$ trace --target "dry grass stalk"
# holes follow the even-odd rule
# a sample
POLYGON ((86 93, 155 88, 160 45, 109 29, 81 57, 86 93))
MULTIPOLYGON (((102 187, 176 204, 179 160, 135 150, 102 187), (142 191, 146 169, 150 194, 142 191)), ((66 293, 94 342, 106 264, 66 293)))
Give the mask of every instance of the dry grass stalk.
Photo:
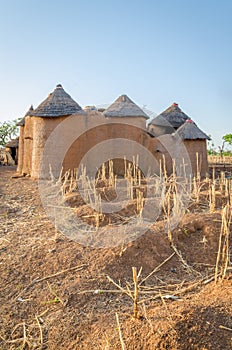
POLYGON ((137 212, 140 218, 142 218, 142 214, 144 203, 144 199, 143 192, 137 189, 136 190, 136 202, 137 212))
POLYGON ((167 225, 168 237, 170 244, 173 244, 173 238, 170 224, 171 222, 171 199, 170 188, 166 194, 166 202, 167 206, 166 207, 166 217, 167 225))
POLYGON ((35 316, 36 321, 38 325, 40 334, 40 340, 39 338, 40 342, 40 349, 42 350, 43 348, 43 332, 40 322, 40 320, 38 316, 35 316))
POLYGON ((200 183, 201 181, 201 176, 202 162, 202 158, 201 154, 199 158, 199 154, 197 151, 196 153, 197 169, 197 179, 200 183))
POLYGON ((17 300, 25 291, 26 291, 32 286, 37 283, 50 279, 71 271, 79 271, 83 269, 83 268, 88 266, 87 264, 83 264, 83 265, 76 266, 71 268, 59 271, 58 272, 51 275, 46 276, 38 279, 33 280, 30 284, 23 289, 16 297, 17 300))
POLYGON ((121 292, 126 294, 127 295, 132 299, 133 299, 132 292, 129 290, 128 289, 126 290, 118 284, 111 278, 108 276, 107 275, 107 279, 117 287, 121 292))
POLYGON ((226 177, 225 176, 225 172, 222 171, 220 175, 220 192, 223 193, 223 188, 225 185, 226 177))
POLYGON ((155 273, 166 263, 177 253, 174 252, 160 264, 145 277, 139 284, 139 286, 141 285, 155 273))
POLYGON ((166 184, 168 177, 167 173, 166 160, 165 155, 163 155, 163 160, 162 158, 163 162, 162 163, 163 167, 163 171, 165 182, 166 184))
POLYGON ((199 203, 200 193, 200 187, 196 177, 194 177, 193 180, 193 193, 192 191, 195 200, 197 204, 199 203))
POLYGON ((64 305, 64 301, 58 296, 54 288, 50 285, 48 281, 47 280, 47 284, 51 294, 54 296, 54 299, 50 301, 47 302, 50 303, 62 303, 60 304, 64 305))
POLYGON ((232 203, 232 181, 227 179, 225 179, 225 197, 227 198, 227 202, 230 206, 232 203))
POLYGON ((134 318, 138 319, 139 318, 138 309, 138 295, 139 297, 138 284, 137 271, 136 267, 132 267, 133 276, 134 286, 134 294, 133 298, 134 306, 134 318))
POLYGON ((134 312, 134 318, 138 319, 139 317, 138 307, 139 301, 139 289, 138 278, 141 272, 141 268, 138 275, 137 273, 137 269, 136 267, 132 267, 133 280, 134 284, 134 289, 135 290, 131 291, 128 285, 124 288, 122 287, 114 281, 113 280, 113 279, 108 276, 107 275, 107 279, 117 287, 121 292, 125 294, 131 298, 133 302, 134 312))
POLYGON ((232 333, 232 328, 227 327, 222 325, 219 325, 219 328, 222 329, 229 331, 231 331, 232 333))
POLYGON ((148 323, 151 330, 154 335, 155 332, 152 322, 148 317, 145 303, 144 302, 142 303, 143 313, 145 318, 148 323))
POLYGON ((6 344, 13 344, 22 343, 19 348, 18 346, 17 349, 24 350, 26 347, 30 349, 32 345, 29 340, 26 333, 26 326, 25 322, 24 322, 17 325, 16 326, 12 332, 11 335, 15 332, 15 330, 21 326, 22 326, 23 336, 19 338, 11 340, 7 340, 1 336, 0 337, 6 344))
POLYGON ((116 318, 117 326, 119 334, 120 341, 122 350, 126 350, 126 348, 123 340, 120 324, 118 315, 116 312, 116 318))
POLYGON ((219 239, 219 243, 217 256, 215 270, 215 283, 217 282, 218 278, 224 279, 226 275, 227 270, 229 263, 229 237, 230 233, 231 215, 231 206, 228 204, 223 208, 222 213, 222 219, 221 230, 219 239))
POLYGON ((174 244, 171 244, 172 247, 174 251, 179 258, 182 263, 186 269, 187 272, 190 273, 192 272, 192 269, 187 263, 182 256, 181 252, 177 250, 177 249, 174 244))
POLYGON ((213 213, 215 211, 216 205, 216 197, 215 184, 215 180, 211 181, 213 182, 209 181, 209 205, 210 213, 213 213))
POLYGON ((163 305, 166 311, 168 322, 169 320, 169 326, 173 327, 172 326, 172 320, 173 322, 171 315, 169 311, 164 297, 160 291, 159 295, 163 305))
POLYGON ((82 264, 84 265, 80 265, 76 266, 63 270, 57 272, 51 275, 49 275, 39 279, 35 279, 32 283, 38 283, 45 280, 55 277, 56 277, 62 274, 72 271, 79 271, 83 269, 83 268, 89 266, 86 264, 82 264))

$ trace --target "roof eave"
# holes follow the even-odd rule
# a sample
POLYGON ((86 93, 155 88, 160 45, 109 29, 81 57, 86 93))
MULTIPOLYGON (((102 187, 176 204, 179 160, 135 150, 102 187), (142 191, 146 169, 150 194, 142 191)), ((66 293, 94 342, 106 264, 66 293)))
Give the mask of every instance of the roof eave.
POLYGON ((107 117, 112 118, 110 117, 114 118, 112 117, 121 118, 127 118, 125 117, 132 118, 142 118, 149 119, 149 117, 144 115, 117 115, 115 112, 115 115, 112 111, 112 113, 107 112, 109 113, 104 113, 104 112, 102 113, 106 116, 105 117, 109 118, 107 117))
POLYGON ((35 113, 34 112, 33 117, 50 118, 54 118, 65 117, 78 114, 86 114, 86 112, 82 110, 80 111, 78 111, 70 113, 60 113, 56 114, 42 113, 35 113))

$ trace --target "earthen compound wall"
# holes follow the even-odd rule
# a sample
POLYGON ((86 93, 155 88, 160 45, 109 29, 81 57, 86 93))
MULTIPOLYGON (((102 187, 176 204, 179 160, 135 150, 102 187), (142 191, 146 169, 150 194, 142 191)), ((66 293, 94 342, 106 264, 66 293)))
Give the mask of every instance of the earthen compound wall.
MULTIPOLYGON (((184 141, 177 143, 171 135, 164 135, 157 138, 152 136, 146 131, 144 118, 105 118, 103 114, 99 112, 90 112, 86 114, 79 114, 66 117, 51 118, 31 117, 26 117, 25 123, 25 127, 21 127, 19 146, 19 160, 18 171, 30 175, 34 178, 38 178, 41 158, 43 154, 45 144, 48 139, 51 143, 48 149, 46 156, 56 168, 51 168, 55 175, 59 173, 62 166, 64 172, 68 170, 77 168, 83 161, 88 162, 92 162, 91 150, 99 146, 104 145, 103 147, 99 147, 99 153, 95 153, 95 157, 103 160, 107 158, 111 149, 113 156, 115 153, 116 139, 131 140, 130 151, 136 158, 139 144, 147 150, 142 155, 145 172, 159 173, 161 163, 165 160, 167 173, 172 173, 172 159, 177 156, 182 157, 183 153, 183 143, 188 153, 193 173, 196 174, 197 168, 196 153, 198 153, 201 173, 204 176, 208 170, 206 144, 205 140, 184 141), (55 129, 57 135, 55 139, 48 138, 55 129), (59 154, 62 154, 61 163, 55 162, 59 154), (153 155, 153 159, 149 158, 149 151, 153 155), (85 156, 90 153, 90 158, 85 156)), ((126 154, 122 141, 122 146, 119 153, 115 162, 115 172, 120 175, 124 175, 124 157, 126 154)), ((44 172, 48 175, 48 163, 44 172)))

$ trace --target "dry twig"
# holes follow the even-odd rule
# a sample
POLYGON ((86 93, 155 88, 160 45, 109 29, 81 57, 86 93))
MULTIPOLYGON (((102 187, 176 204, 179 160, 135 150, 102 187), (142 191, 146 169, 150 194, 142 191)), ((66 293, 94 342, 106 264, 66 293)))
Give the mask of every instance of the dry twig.
POLYGON ((166 259, 153 270, 152 270, 150 274, 143 279, 139 284, 139 286, 142 284, 156 272, 167 262, 175 255, 175 252, 174 252, 166 259))
POLYGON ((60 271, 51 275, 50 275, 37 279, 34 280, 19 293, 15 298, 16 299, 17 299, 26 291, 35 284, 36 284, 43 281, 47 280, 51 278, 53 278, 65 273, 72 271, 79 271, 83 269, 83 268, 88 266, 87 264, 83 264, 83 265, 76 266, 71 268, 60 271))
POLYGON ((138 288, 138 284, 137 271, 136 267, 132 267, 133 276, 134 286, 134 295, 133 299, 134 305, 134 318, 139 318, 138 313, 138 297, 139 293, 138 288))
POLYGON ((120 324, 118 315, 116 312, 116 318, 117 324, 119 335, 121 346, 122 350, 126 350, 122 335, 120 324))

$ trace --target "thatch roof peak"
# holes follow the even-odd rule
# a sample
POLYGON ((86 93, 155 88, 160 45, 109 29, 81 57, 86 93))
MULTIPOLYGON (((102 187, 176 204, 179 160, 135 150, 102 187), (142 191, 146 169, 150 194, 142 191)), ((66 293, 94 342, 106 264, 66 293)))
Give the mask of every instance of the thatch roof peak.
POLYGON ((78 103, 73 100, 70 95, 66 93, 61 84, 58 84, 53 92, 49 94, 49 95, 33 112, 33 116, 46 117, 54 117, 65 116, 83 112, 82 108, 78 105, 78 103))
POLYGON ((143 117, 147 119, 148 119, 148 117, 142 109, 131 100, 126 94, 120 96, 103 112, 106 117, 143 117))
POLYGON ((29 109, 24 116, 16 125, 19 126, 24 126, 25 124, 25 119, 27 116, 31 116, 33 115, 33 111, 34 111, 33 105, 31 105, 29 109))
POLYGON ((25 115, 26 116, 31 116, 32 115, 32 111, 34 111, 33 105, 31 105, 29 109, 25 115))
POLYGON ((201 130, 198 127, 191 119, 187 119, 185 123, 174 133, 174 136, 177 135, 183 140, 198 140, 196 139, 202 140, 207 139, 205 140, 210 140, 209 136, 207 135, 201 130))
POLYGON ((126 102, 129 103, 135 103, 126 95, 124 94, 120 96, 114 101, 120 103, 126 102))
POLYGON ((166 126, 168 125, 173 127, 174 128, 178 128, 185 123, 186 120, 190 119, 180 108, 178 104, 174 102, 174 103, 156 117, 152 119, 150 123, 149 124, 162 126, 166 126))

